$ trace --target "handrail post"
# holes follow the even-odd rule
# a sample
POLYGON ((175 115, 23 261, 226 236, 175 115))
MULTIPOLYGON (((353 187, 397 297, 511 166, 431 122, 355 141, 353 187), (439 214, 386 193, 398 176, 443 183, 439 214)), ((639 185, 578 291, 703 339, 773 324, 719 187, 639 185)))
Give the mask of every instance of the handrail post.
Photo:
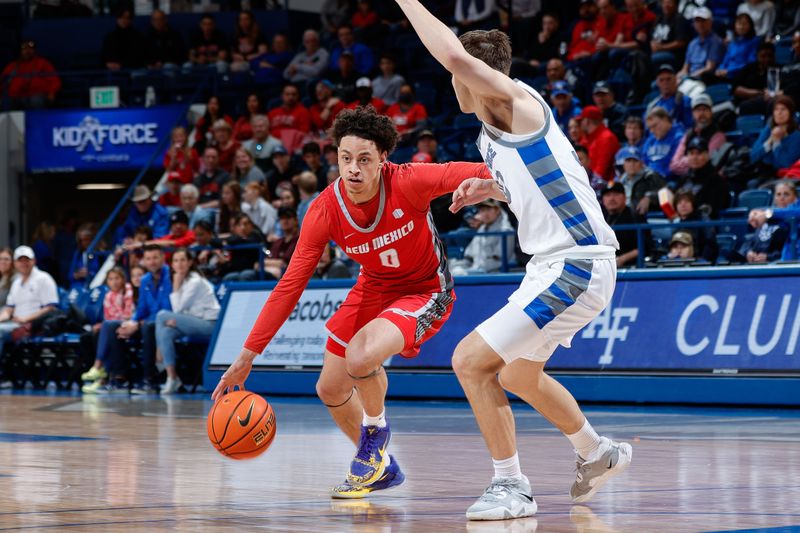
POLYGON ((637 231, 637 247, 638 251, 636 265, 637 263, 637 268, 644 268, 644 259, 646 251, 645 248, 644 235, 644 231, 641 224, 637 224, 636 233, 637 231))

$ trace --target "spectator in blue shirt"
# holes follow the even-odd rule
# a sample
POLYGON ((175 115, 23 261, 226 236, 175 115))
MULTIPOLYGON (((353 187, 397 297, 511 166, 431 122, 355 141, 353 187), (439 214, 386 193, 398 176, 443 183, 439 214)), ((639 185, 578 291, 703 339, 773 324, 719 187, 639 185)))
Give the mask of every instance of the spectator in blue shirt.
POLYGON ((684 65, 679 73, 681 79, 688 77, 713 83, 714 73, 721 62, 725 53, 725 44, 721 38, 712 31, 712 11, 706 7, 699 7, 694 10, 694 27, 698 36, 689 43, 684 65))
MULTIPOLYGON (((749 215, 749 223, 757 230, 767 223, 774 224, 782 224, 786 229, 790 229, 788 223, 789 219, 800 219, 800 202, 798 198, 796 186, 792 180, 784 180, 775 185, 775 193, 774 208, 768 209, 753 209, 749 215)), ((797 229, 793 239, 790 235, 786 240, 781 255, 781 260, 797 260, 800 254, 800 230, 797 229)))
POLYGON ((339 27, 337 31, 339 42, 330 55, 330 68, 335 71, 339 66, 339 58, 343 51, 350 51, 354 57, 356 70, 363 75, 368 75, 371 71, 374 65, 374 57, 370 49, 365 45, 355 41, 353 30, 350 25, 344 24, 339 27))
POLYGON ((169 234, 169 215, 166 208, 152 201, 152 191, 145 185, 139 185, 135 189, 131 200, 134 204, 134 209, 130 210, 125 222, 116 232, 115 244, 128 243, 139 227, 146 226, 152 228, 154 239, 169 234))
POLYGON ((87 253, 88 248, 95 236, 95 230, 93 225, 89 224, 84 224, 78 230, 76 234, 76 239, 77 247, 74 253, 69 272, 69 284, 70 288, 82 288, 92 281, 100 267, 99 259, 95 253, 90 257, 87 253))
MULTIPOLYGON (((116 330, 116 335, 109 335, 109 374, 113 376, 124 375, 126 370, 125 349, 127 340, 139 336, 142 341, 140 356, 142 363, 143 380, 130 391, 134 394, 147 394, 157 392, 154 381, 156 377, 155 358, 156 353, 155 322, 158 312, 163 310, 171 311, 170 295, 172 291, 172 285, 169 267, 165 265, 164 251, 157 245, 145 245, 142 264, 148 272, 142 277, 136 308, 132 319, 121 323, 116 330)), ((112 383, 111 388, 120 387, 120 383, 112 383)))
POLYGON ((576 102, 570 91, 567 83, 563 81, 558 81, 552 84, 550 98, 553 105, 552 110, 554 119, 564 133, 568 135, 568 127, 570 119, 579 116, 582 110, 576 102))
POLYGON ((685 129, 692 127, 693 121, 691 99, 687 96, 678 91, 678 80, 673 66, 669 64, 662 64, 658 69, 656 76, 656 83, 659 93, 657 97, 646 103, 646 108, 643 118, 646 118, 649 112, 656 107, 660 107, 668 112, 673 121, 681 125, 685 129))
POLYGON ((795 105, 791 97, 784 95, 780 95, 775 98, 772 118, 764 128, 750 151, 750 159, 752 163, 759 162, 768 165, 774 169, 788 168, 800 158, 800 135, 795 118, 795 105))
POLYGON ((643 146, 645 165, 664 177, 670 175, 669 164, 680 143, 684 131, 678 124, 674 124, 668 112, 662 108, 656 107, 649 112, 646 119, 647 127, 650 133, 643 146))
POLYGON ((735 36, 728 44, 724 58, 715 73, 718 78, 729 79, 733 79, 739 72, 743 68, 747 65, 756 61, 757 50, 761 40, 755 33, 753 22, 749 14, 744 13, 737 15, 735 22, 735 36))

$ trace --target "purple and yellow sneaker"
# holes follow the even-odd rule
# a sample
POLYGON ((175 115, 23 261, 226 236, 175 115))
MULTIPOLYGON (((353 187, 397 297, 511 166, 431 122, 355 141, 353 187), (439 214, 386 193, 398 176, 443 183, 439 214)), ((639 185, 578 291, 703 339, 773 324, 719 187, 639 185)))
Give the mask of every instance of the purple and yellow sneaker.
POLYGON ((391 434, 388 423, 383 429, 377 426, 362 426, 360 440, 357 452, 351 463, 349 472, 345 482, 352 485, 369 485, 380 479, 383 475, 386 465, 386 457, 385 453, 388 446, 391 434))
POLYGON ((331 492, 332 497, 336 499, 359 499, 363 498, 373 491, 384 490, 401 484, 405 481, 405 476, 395 458, 389 455, 390 464, 385 468, 384 473, 377 481, 369 485, 355 485, 345 482, 333 488, 331 492))

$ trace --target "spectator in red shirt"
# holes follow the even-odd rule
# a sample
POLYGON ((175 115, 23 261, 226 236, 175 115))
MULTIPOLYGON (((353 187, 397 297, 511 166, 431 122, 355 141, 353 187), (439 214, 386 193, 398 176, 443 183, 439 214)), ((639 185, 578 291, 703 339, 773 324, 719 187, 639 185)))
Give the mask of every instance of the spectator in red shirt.
POLYGON ((586 106, 578 117, 581 121, 581 127, 585 134, 580 144, 586 146, 592 165, 592 170, 607 181, 612 181, 614 177, 614 157, 620 147, 617 137, 603 124, 603 112, 596 106, 586 106))
POLYGON ((317 102, 313 104, 309 110, 310 118, 313 128, 320 137, 325 136, 326 132, 330 129, 336 116, 341 110, 345 109, 345 103, 333 94, 334 84, 327 79, 319 81, 316 85, 316 94, 317 102))
POLYGON ((234 140, 232 134, 232 126, 223 119, 215 121, 213 128, 213 135, 214 147, 216 147, 219 154, 219 166, 224 170, 230 174, 233 170, 235 154, 241 144, 234 140))
POLYGON ((161 205, 165 207, 179 207, 181 204, 180 191, 181 187, 184 183, 179 172, 173 171, 168 173, 166 185, 167 189, 165 192, 160 195, 158 202, 161 205))
POLYGON ((233 132, 234 139, 238 141, 245 141, 253 138, 253 130, 251 126, 251 121, 253 116, 263 114, 263 106, 260 97, 255 92, 247 96, 245 111, 238 119, 234 125, 233 132))
POLYGON ((11 62, 5 67, 0 77, 1 96, 8 96, 13 109, 21 109, 42 108, 54 101, 57 93, 61 87, 61 81, 52 65, 48 60, 36 55, 35 42, 30 40, 22 43, 19 59, 11 62))
POLYGON ((298 88, 295 84, 289 83, 284 86, 281 97, 282 99, 282 105, 273 109, 268 114, 271 126, 271 135, 281 140, 281 133, 285 130, 295 130, 305 133, 310 133, 310 119, 308 110, 300 102, 300 92, 298 88))
POLYGON ((358 0, 357 8, 351 19, 351 23, 354 30, 359 31, 378 24, 379 22, 379 18, 377 12, 373 10, 370 0, 358 0))
POLYGON ((179 178, 183 184, 192 183, 196 174, 199 170, 200 164, 199 155, 193 147, 187 145, 188 136, 185 128, 180 126, 173 129, 171 133, 171 145, 164 157, 163 165, 167 172, 174 172, 178 174, 179 178))
POLYGON ((185 212, 178 210, 170 215, 170 233, 152 242, 161 246, 175 248, 192 246, 196 239, 194 232, 189 227, 189 219, 185 212))
POLYGON ((598 35, 597 31, 598 27, 597 7, 593 0, 581 0, 579 7, 579 20, 574 26, 570 43, 567 59, 571 61, 576 61, 590 57, 596 51, 596 43, 598 35))
POLYGON ((415 95, 412 85, 406 84, 401 87, 397 103, 389 107, 385 114, 392 120, 400 135, 400 142, 407 144, 409 140, 413 137, 413 133, 418 129, 427 118, 427 111, 423 105, 415 101, 415 95))
POLYGON ((372 105, 378 113, 383 114, 387 108, 386 104, 380 99, 373 96, 372 85, 371 80, 365 76, 356 80, 356 100, 350 103, 347 107, 349 109, 355 109, 355 107, 372 105))

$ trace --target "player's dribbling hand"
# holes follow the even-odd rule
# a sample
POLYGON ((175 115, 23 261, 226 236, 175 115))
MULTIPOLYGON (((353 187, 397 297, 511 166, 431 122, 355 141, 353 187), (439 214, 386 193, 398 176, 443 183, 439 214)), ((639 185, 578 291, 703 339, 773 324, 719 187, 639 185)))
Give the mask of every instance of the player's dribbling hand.
POLYGON ((494 181, 478 178, 469 178, 461 183, 457 189, 453 192, 452 203, 448 210, 455 213, 465 206, 477 204, 489 198, 492 198, 494 194, 494 181))
POLYGON ((235 362, 226 370, 212 394, 212 400, 216 401, 226 393, 233 390, 237 385, 240 389, 244 389, 244 384, 252 368, 252 362, 257 354, 244 348, 235 362))

